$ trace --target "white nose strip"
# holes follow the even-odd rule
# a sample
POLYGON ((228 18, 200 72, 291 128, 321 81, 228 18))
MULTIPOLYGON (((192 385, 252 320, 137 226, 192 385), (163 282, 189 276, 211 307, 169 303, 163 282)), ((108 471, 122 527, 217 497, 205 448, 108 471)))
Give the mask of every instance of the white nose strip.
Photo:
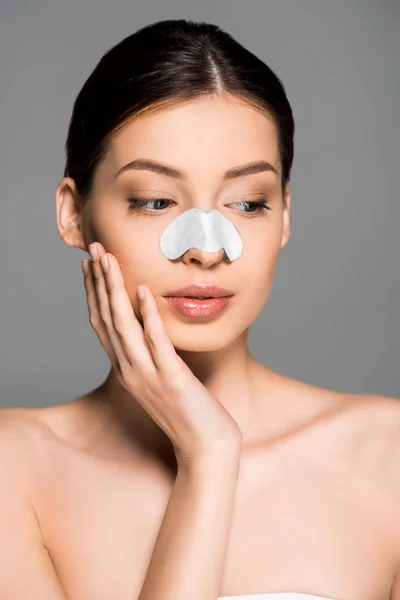
POLYGON ((195 248, 205 252, 214 252, 223 248, 230 261, 237 259, 241 254, 243 249, 243 244, 239 233, 230 221, 218 210, 205 211, 201 209, 193 208, 184 212, 173 220, 165 229, 160 239, 160 250, 166 258, 175 259, 181 256, 191 248, 195 248))

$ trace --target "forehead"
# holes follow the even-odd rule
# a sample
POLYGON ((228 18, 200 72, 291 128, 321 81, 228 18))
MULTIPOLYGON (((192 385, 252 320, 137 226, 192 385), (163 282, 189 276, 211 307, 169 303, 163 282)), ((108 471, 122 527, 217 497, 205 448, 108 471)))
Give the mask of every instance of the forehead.
POLYGON ((230 167, 254 160, 264 159, 271 163, 280 171, 277 134, 276 126, 266 113, 242 102, 223 99, 215 96, 211 96, 169 107, 159 109, 155 112, 141 115, 124 126, 112 139, 107 159, 109 167, 116 171, 124 164, 138 157, 149 158, 170 164, 189 172, 200 172, 203 165, 209 174, 211 168, 217 172, 224 171, 230 167))

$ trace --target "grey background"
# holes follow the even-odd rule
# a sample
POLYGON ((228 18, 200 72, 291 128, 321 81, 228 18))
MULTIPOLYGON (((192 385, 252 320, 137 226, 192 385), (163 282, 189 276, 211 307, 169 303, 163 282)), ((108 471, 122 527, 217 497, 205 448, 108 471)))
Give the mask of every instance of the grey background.
POLYGON ((75 97, 99 59, 110 47, 145 24, 166 18, 187 18, 217 23, 267 63, 283 81, 296 120, 295 155, 292 177, 292 236, 279 257, 273 289, 262 313, 249 330, 249 348, 259 361, 286 375, 330 389, 400 397, 400 207, 398 187, 400 144, 400 2, 356 0, 197 1, 69 0, 0 0, 0 170, 1 192, 0 245, 1 258, 0 315, 0 401, 3 406, 46 406, 65 402, 99 385, 107 375, 110 363, 89 323, 80 262, 87 254, 64 244, 57 233, 54 192, 62 175, 67 128, 75 97))

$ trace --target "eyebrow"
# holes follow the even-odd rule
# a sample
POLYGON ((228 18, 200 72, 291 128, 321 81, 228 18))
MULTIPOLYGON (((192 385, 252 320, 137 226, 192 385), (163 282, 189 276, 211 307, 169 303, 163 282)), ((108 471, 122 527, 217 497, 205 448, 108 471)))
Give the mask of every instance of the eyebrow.
MULTIPOLYGON (((153 160, 140 158, 132 161, 120 168, 116 174, 114 180, 122 173, 129 170, 146 170, 174 178, 180 180, 188 180, 188 175, 184 172, 153 160)), ((279 176, 277 169, 267 161, 261 160, 256 162, 234 167, 224 172, 223 176, 223 180, 229 180, 248 175, 255 174, 266 171, 272 172, 279 176)))

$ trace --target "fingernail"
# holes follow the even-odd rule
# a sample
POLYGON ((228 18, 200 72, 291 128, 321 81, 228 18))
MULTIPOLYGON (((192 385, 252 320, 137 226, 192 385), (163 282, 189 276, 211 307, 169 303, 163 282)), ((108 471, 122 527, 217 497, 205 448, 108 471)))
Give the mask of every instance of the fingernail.
POLYGON ((88 262, 85 258, 84 260, 81 260, 82 272, 83 270, 84 275, 87 275, 89 273, 89 269, 88 262))
POLYGON ((143 301, 145 297, 145 292, 143 286, 138 286, 138 296, 140 301, 143 301))
POLYGON ((106 255, 101 255, 100 260, 102 269, 104 273, 107 273, 109 271, 109 267, 108 260, 106 255))
POLYGON ((97 258, 97 248, 94 244, 90 244, 92 245, 89 245, 89 250, 91 258, 94 262, 97 258))

